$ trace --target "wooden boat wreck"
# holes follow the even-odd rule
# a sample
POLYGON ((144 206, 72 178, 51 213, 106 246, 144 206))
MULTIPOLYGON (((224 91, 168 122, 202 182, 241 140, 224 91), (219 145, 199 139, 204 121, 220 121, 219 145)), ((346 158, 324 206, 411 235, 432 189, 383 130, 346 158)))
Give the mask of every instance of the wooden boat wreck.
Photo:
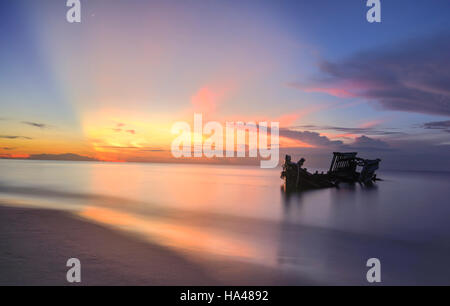
POLYGON ((302 190, 324 188, 337 187, 340 182, 357 183, 369 185, 377 180, 375 172, 379 168, 380 159, 370 160, 357 157, 357 152, 351 152, 345 153, 337 152, 333 152, 333 157, 328 173, 312 173, 308 172, 306 168, 302 168, 305 161, 303 157, 296 163, 292 162, 290 156, 286 155, 283 165, 283 170, 280 177, 285 180, 285 190, 302 190))

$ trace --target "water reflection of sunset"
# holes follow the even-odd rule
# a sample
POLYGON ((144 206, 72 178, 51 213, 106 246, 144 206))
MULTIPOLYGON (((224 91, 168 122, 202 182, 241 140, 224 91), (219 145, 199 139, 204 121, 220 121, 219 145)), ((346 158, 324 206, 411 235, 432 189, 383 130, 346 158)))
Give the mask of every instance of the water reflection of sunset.
POLYGON ((185 225, 171 223, 167 220, 150 218, 146 218, 115 210, 88 206, 78 213, 82 217, 106 225, 139 234, 146 239, 168 247, 190 252, 207 252, 217 255, 251 259, 257 258, 261 251, 254 248, 248 244, 236 240, 226 234, 185 225))
MULTIPOLYGON (((176 165, 169 167, 163 164, 140 164, 136 163, 116 164, 97 163, 91 165, 88 179, 90 183, 87 187, 91 193, 106 194, 134 201, 140 211, 151 211, 155 208, 174 209, 179 211, 210 212, 239 216, 263 216, 270 215, 276 218, 280 215, 280 208, 276 206, 235 205, 235 203, 251 203, 256 199, 262 201, 269 199, 259 192, 267 185, 267 177, 277 172, 266 171, 261 172, 257 169, 247 167, 244 176, 239 168, 212 165, 199 167, 195 165, 176 165), (240 186, 246 186, 245 192, 240 186), (140 205, 136 203, 145 203, 145 205, 140 205), (227 184, 227 188, 222 187, 227 184)), ((278 194, 274 194, 272 201, 278 201, 278 194)), ((125 202, 120 201, 119 206, 124 208, 125 202)))

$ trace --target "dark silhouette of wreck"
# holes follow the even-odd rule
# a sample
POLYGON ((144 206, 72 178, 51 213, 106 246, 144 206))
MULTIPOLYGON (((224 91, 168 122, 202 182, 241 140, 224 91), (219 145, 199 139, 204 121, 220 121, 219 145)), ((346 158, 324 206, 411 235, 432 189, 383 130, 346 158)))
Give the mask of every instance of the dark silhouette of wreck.
POLYGON ((285 180, 285 190, 302 190, 324 188, 333 187, 337 187, 340 182, 357 183, 366 185, 370 185, 377 180, 375 172, 379 166, 380 159, 370 160, 357 157, 357 152, 339 153, 341 152, 333 152, 333 158, 328 173, 312 173, 308 172, 306 168, 301 168, 306 159, 302 158, 296 163, 292 162, 290 156, 286 155, 283 165, 283 170, 280 177, 285 180), (358 173, 357 169, 361 169, 358 173))

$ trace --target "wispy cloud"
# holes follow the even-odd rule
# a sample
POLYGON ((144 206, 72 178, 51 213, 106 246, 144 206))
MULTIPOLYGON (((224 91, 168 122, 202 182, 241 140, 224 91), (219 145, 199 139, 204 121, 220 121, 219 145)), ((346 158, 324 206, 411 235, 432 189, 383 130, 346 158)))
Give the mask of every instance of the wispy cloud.
POLYGON ((152 147, 148 147, 130 146, 99 146, 99 148, 109 149, 124 150, 135 150, 143 152, 158 152, 167 151, 169 150, 158 148, 152 147))
POLYGON ((235 80, 225 80, 217 81, 217 80, 211 84, 203 86, 196 91, 191 97, 191 104, 194 112, 202 113, 207 115, 216 112, 219 107, 226 101, 226 99, 231 93, 235 91, 237 85, 235 80))
POLYGON ((136 130, 134 129, 125 129, 125 124, 123 123, 118 123, 117 122, 116 127, 110 129, 118 133, 123 132, 135 135, 136 134, 136 130))
POLYGON ((318 130, 322 131, 325 130, 341 132, 347 133, 358 134, 373 135, 371 136, 380 135, 385 135, 404 134, 403 132, 397 131, 391 128, 383 129, 376 129, 372 127, 341 127, 335 126, 305 125, 299 125, 292 128, 298 128, 310 130, 318 130))
POLYGON ((423 128, 427 129, 440 130, 450 133, 450 120, 446 120, 448 121, 438 121, 425 123, 423 126, 423 128))
POLYGON ((22 123, 33 127, 44 128, 48 128, 49 126, 47 124, 34 122, 26 121, 22 121, 22 123))
POLYGON ((139 150, 142 152, 165 152, 170 150, 160 149, 145 149, 143 150, 139 150))
POLYGON ((26 139, 30 140, 33 138, 25 136, 8 135, 0 135, 0 138, 5 139, 26 139))

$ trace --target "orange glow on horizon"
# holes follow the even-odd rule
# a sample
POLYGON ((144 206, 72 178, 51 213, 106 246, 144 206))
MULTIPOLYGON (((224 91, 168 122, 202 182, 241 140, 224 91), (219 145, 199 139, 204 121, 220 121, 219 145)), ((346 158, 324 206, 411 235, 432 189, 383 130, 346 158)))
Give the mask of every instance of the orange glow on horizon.
POLYGON ((17 158, 15 159, 29 158, 30 155, 28 154, 17 154, 14 153, 10 154, 0 154, 0 157, 3 158, 17 158))
POLYGON ((286 137, 280 136, 280 147, 283 148, 316 148, 316 146, 305 142, 303 142, 297 139, 288 138, 286 137))
POLYGON ((358 134, 350 133, 337 134, 322 132, 324 133, 320 133, 321 136, 324 136, 332 140, 337 139, 352 139, 352 140, 359 136, 358 134))

